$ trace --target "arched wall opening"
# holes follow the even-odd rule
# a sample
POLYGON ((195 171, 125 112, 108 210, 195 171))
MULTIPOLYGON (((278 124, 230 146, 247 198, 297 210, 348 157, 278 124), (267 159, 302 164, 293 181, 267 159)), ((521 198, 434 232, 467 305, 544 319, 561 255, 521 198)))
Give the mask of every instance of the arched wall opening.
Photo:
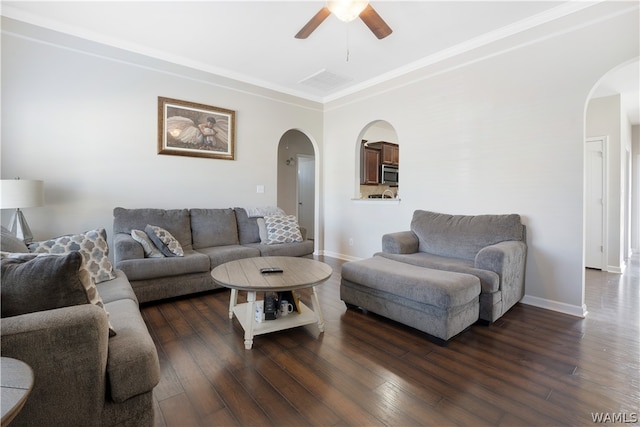
MULTIPOLYGON (((638 245, 640 233, 640 151, 638 113, 638 71, 640 63, 637 58, 621 64, 608 72, 593 86, 585 105, 584 178, 584 251, 585 267, 615 273, 624 273, 627 258, 638 245)), ((584 283, 583 279, 583 302, 584 298, 584 283)))
POLYGON ((319 180, 319 172, 317 150, 316 144, 306 133, 297 129, 290 129, 283 134, 279 142, 277 157, 277 204, 289 215, 295 215, 298 219, 300 225, 306 229, 306 235, 308 239, 315 240, 318 232, 319 180))
POLYGON ((385 174, 383 166, 392 172, 397 171, 399 176, 399 143, 396 130, 388 121, 380 119, 368 123, 361 131, 355 144, 356 156, 354 199, 380 198, 390 196, 396 199, 399 192, 399 182, 394 182, 392 173, 385 174))

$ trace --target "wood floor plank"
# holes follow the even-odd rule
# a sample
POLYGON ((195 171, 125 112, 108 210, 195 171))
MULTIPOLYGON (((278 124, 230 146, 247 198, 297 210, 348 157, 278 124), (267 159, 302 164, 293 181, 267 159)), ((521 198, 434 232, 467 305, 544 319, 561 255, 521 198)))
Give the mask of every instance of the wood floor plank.
POLYGON ((301 384, 322 402, 336 412, 347 425, 383 425, 380 421, 365 411, 353 400, 354 396, 348 396, 338 389, 332 386, 332 382, 321 375, 321 373, 315 370, 298 360, 294 355, 289 352, 284 351, 278 346, 272 342, 266 342, 263 349, 269 356, 273 360, 294 379, 301 384))
POLYGON ((157 353, 158 355, 160 367, 160 382, 154 389, 154 394, 156 399, 161 401, 162 400, 184 393, 184 388, 174 370, 164 350, 160 344, 156 342, 157 353))
POLYGON ((166 424, 167 427, 173 427, 196 426, 200 425, 201 419, 193 408, 190 399, 184 394, 181 394, 165 399, 159 402, 160 409, 162 414, 162 418, 166 424))
POLYGON ((397 399, 390 395, 375 393, 367 386, 361 382, 358 374, 344 370, 307 348, 298 347, 291 350, 291 354, 301 363, 315 372, 334 388, 350 398, 356 404, 366 412, 387 425, 400 425, 415 424, 419 419, 411 418, 408 412, 403 411, 402 405, 397 405, 397 399))
MULTIPOLYGON (((464 408, 468 408, 480 418, 491 423, 497 422, 503 416, 503 411, 492 404, 474 395, 462 392, 456 384, 450 384, 436 376, 431 375, 419 369, 412 363, 406 363, 403 358, 399 359, 393 355, 388 353, 387 349, 360 339, 357 333, 351 337, 352 345, 391 371, 404 380, 397 383, 402 387, 414 392, 413 388, 417 389, 428 390, 430 394, 435 393, 447 398, 464 408), (409 382, 411 386, 406 385, 405 381, 409 382)), ((345 327, 343 331, 348 331, 350 327, 345 327)))
MULTIPOLYGON (((237 319, 228 319, 229 290, 225 289, 141 305, 141 312, 157 348, 162 378, 154 391, 155 427, 266 426, 502 426, 593 425, 592 413, 637 415, 640 396, 640 256, 633 257, 624 275, 586 270, 586 301, 590 314, 583 319, 519 303, 491 326, 474 325, 443 347, 434 344, 426 334, 371 313, 346 308, 339 297, 341 260, 320 256, 335 272, 317 291, 326 321, 324 334, 312 325, 256 337, 251 351, 244 348, 243 331, 237 319)), ((309 290, 301 290, 300 297, 307 305, 311 304, 309 290)), ((246 300, 246 293, 240 293, 239 302, 246 300)))
POLYGON ((277 390, 279 395, 302 415, 309 424, 313 425, 322 426, 335 425, 340 423, 340 418, 330 407, 326 405, 318 398, 292 377, 279 365, 269 358, 266 357, 255 364, 257 372, 277 390))

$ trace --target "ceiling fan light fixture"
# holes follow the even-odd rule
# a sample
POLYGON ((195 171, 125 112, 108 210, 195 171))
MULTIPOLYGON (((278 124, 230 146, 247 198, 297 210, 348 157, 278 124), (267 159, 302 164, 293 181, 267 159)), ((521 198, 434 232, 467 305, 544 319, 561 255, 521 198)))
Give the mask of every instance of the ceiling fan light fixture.
POLYGON ((349 22, 357 18, 364 9, 365 9, 369 2, 368 0, 329 0, 327 3, 327 8, 340 20, 344 22, 349 22))

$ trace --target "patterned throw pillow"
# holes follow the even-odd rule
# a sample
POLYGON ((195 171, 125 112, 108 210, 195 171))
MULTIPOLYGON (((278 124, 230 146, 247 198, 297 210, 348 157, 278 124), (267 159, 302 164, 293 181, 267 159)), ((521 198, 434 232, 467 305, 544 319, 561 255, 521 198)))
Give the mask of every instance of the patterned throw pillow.
POLYGON ((152 225, 147 225, 144 230, 145 232, 156 246, 165 256, 172 257, 176 256, 180 257, 184 256, 183 249, 177 239, 166 230, 160 227, 152 225))
POLYGON ((144 251, 145 257, 150 258, 162 258, 165 256, 155 245, 150 238, 144 231, 134 229, 130 232, 133 239, 140 243, 144 251))
MULTIPOLYGON (((96 286, 91 277, 81 254, 75 251, 66 254, 26 253, 0 253, 3 283, 2 290, 2 317, 13 316, 33 312, 89 303, 102 308, 109 315, 99 294, 96 286)), ((109 320, 109 337, 115 336, 116 333, 109 320)))
POLYGON ((267 244, 290 243, 303 241, 300 229, 298 224, 297 219, 294 215, 273 215, 273 216, 264 216, 265 225, 267 232, 267 244))
POLYGON ((33 242, 28 245, 29 251, 33 253, 39 253, 62 254, 77 251, 81 253, 84 259, 86 267, 95 283, 100 283, 104 281, 110 280, 116 277, 111 263, 108 258, 109 249, 107 242, 106 231, 101 228, 80 234, 63 236, 49 240, 40 242, 33 242))

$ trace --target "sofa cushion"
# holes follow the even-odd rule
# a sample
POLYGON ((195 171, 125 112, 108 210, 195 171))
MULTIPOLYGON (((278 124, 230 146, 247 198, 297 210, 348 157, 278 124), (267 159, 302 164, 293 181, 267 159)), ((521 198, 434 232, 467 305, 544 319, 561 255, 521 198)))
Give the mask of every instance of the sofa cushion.
POLYGON ((524 230, 519 215, 515 214, 499 215, 482 215, 472 216, 443 214, 421 210, 416 210, 411 221, 411 229, 417 236, 419 240, 419 251, 439 255, 470 260, 474 260, 475 256, 479 250, 486 246, 509 240, 522 240, 524 236, 524 230))
POLYGON ((111 399, 115 402, 122 402, 134 396, 151 391, 159 381, 160 372, 157 351, 140 313, 137 303, 129 298, 115 301, 106 304, 107 310, 112 314, 113 324, 119 334, 110 339, 106 370, 111 399))
POLYGON ((25 243, 20 239, 15 236, 6 228, 3 226, 1 227, 0 246, 0 250, 5 252, 20 253, 25 253, 29 252, 29 251, 25 243))
POLYGON ((190 209, 193 247, 195 249, 218 246, 235 245, 239 245, 238 228, 235 213, 233 209, 190 209))
POLYGON ((473 261, 448 257, 444 257, 423 252, 419 252, 410 254, 397 254, 382 252, 378 252, 373 255, 397 261, 422 267, 474 275, 480 279, 482 293, 494 293, 499 290, 500 284, 500 278, 498 274, 493 271, 475 268, 473 261))
POLYGON ((345 280, 407 299, 446 309, 466 304, 477 298, 480 293, 480 286, 479 279, 473 275, 424 268, 375 256, 366 260, 348 262, 342 265, 341 277, 345 280))
POLYGON ((166 210, 149 208, 143 209, 128 209, 117 207, 114 210, 114 233, 123 233, 130 235, 132 229, 137 229, 144 230, 147 224, 152 224, 163 228, 173 235, 178 241, 185 251, 192 249, 192 244, 190 218, 189 211, 185 209, 166 210))
POLYGON ((144 230, 151 240, 163 255, 170 257, 180 257, 184 256, 184 251, 178 240, 168 231, 161 227, 153 225, 147 225, 144 230))
POLYGON ((165 256, 158 248, 151 239, 144 231, 135 229, 131 231, 132 238, 136 241, 142 246, 144 253, 145 257, 152 258, 161 258, 165 256))
POLYGON ((235 210, 238 229, 239 243, 243 245, 251 243, 256 243, 260 242, 259 228, 257 222, 257 217, 249 217, 245 209, 236 207, 235 210))
POLYGON ((210 268, 212 269, 219 265, 229 261, 260 256, 260 252, 258 249, 242 245, 227 245, 223 246, 216 246, 198 249, 198 251, 208 256, 210 260, 210 268))
POLYGON ((261 256, 285 256, 300 257, 310 255, 314 252, 314 242, 310 240, 304 240, 306 241, 291 243, 271 244, 271 245, 259 243, 246 244, 245 246, 258 249, 261 256))
POLYGON ((302 242, 302 237, 297 219, 294 215, 272 215, 264 217, 265 224, 267 235, 267 244, 274 244, 287 243, 302 242))
POLYGON ((112 280, 103 282, 97 285, 98 292, 104 303, 105 304, 118 300, 125 299, 130 299, 138 303, 138 300, 127 277, 126 276, 123 271, 117 269, 113 271, 116 273, 116 278, 112 280))
POLYGON ((108 257, 109 251, 107 240, 106 231, 100 227, 100 229, 92 230, 79 234, 62 236, 45 241, 37 242, 33 242, 28 245, 29 251, 35 253, 41 253, 62 254, 77 251, 83 255, 86 267, 95 283, 99 283, 103 281, 115 278, 112 265, 108 257))
POLYGON ((210 261, 207 255, 191 250, 185 250, 183 257, 148 258, 132 259, 119 261, 118 266, 126 275, 130 281, 152 279, 204 272, 210 272, 210 261))

